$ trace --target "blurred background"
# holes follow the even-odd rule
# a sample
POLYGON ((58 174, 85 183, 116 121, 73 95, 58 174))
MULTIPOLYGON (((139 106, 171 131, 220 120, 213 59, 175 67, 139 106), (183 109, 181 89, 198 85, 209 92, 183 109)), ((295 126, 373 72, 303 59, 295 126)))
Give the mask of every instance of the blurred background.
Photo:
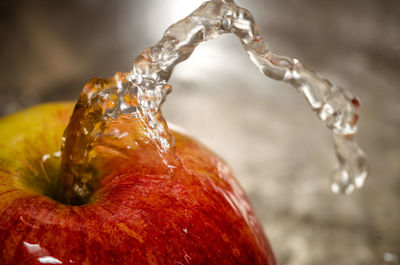
MULTIPOLYGON (((333 83, 345 87, 360 97, 362 111, 357 138, 370 159, 370 175, 364 188, 350 196, 340 196, 332 194, 329 187, 329 176, 336 162, 329 132, 310 110, 304 99, 293 88, 262 76, 251 63, 235 37, 227 35, 201 45, 188 60, 177 67, 170 82, 174 89, 163 108, 166 119, 182 126, 225 159, 231 166, 253 204, 276 253, 280 265, 331 265, 399 264, 400 246, 400 1, 396 0, 242 0, 236 2, 251 11, 260 27, 263 38, 275 53, 296 58, 314 70, 321 72, 333 83)), ((169 25, 184 17, 200 5, 202 1, 168 0, 128 1, 85 0, 75 1, 60 0, 12 1, 0 0, 0 117, 44 101, 76 100, 83 85, 93 77, 112 77, 116 71, 129 71, 134 58, 145 48, 155 44, 169 25)))

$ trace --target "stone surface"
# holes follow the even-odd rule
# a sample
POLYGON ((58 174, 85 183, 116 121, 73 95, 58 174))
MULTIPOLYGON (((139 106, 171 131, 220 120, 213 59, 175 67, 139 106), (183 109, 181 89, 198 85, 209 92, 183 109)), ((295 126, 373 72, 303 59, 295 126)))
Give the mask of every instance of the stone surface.
MULTIPOLYGON (((233 35, 208 42, 197 49, 189 60, 178 66, 170 82, 174 89, 163 108, 167 119, 182 126, 214 150, 229 163, 256 208, 281 265, 347 264, 397 264, 393 261, 400 255, 400 74, 400 3, 394 0, 284 1, 272 0, 268 1, 238 1, 237 3, 251 10, 260 26, 263 37, 275 53, 297 58, 311 68, 324 74, 334 83, 349 89, 361 98, 361 114, 358 139, 368 156, 370 163, 370 175, 365 188, 349 196, 334 196, 329 189, 329 176, 336 163, 329 133, 309 109, 304 99, 290 87, 263 77, 250 62, 233 35)), ((128 71, 135 56, 158 41, 166 27, 194 10, 201 2, 177 0, 165 1, 90 1, 26 1, 0 1, 0 29, 2 33, 0 101, 0 116, 41 102, 76 99, 83 85, 94 76, 108 77, 120 70, 128 71)))

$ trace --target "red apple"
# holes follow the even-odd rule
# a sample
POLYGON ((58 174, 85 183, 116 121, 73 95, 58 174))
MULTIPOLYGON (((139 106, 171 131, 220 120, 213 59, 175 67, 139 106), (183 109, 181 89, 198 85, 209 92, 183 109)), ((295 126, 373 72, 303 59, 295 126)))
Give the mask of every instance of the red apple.
POLYGON ((86 204, 78 206, 67 205, 54 199, 60 185, 59 162, 52 154, 59 150, 63 131, 74 107, 69 103, 41 105, 0 119, 0 264, 177 264, 189 265, 198 264, 275 264, 274 256, 248 200, 234 178, 228 166, 217 156, 198 142, 181 133, 173 132, 176 146, 176 154, 181 163, 172 177, 159 170, 157 163, 145 163, 152 160, 145 148, 135 148, 129 163, 121 164, 112 159, 112 152, 106 149, 101 151, 106 159, 102 160, 105 168, 111 168, 102 179, 97 189, 86 204))

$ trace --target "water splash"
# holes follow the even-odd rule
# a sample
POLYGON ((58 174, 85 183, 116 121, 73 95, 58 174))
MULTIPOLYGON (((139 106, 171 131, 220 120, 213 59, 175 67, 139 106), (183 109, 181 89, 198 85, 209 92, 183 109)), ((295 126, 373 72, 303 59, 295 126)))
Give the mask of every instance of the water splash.
MULTIPOLYGON (((173 152, 173 139, 161 114, 160 108, 171 88, 167 83, 175 66, 188 58, 199 44, 223 34, 230 33, 236 35, 250 58, 262 73, 271 78, 288 83, 305 97, 311 108, 332 132, 339 165, 332 178, 332 190, 337 193, 348 193, 362 186, 367 175, 366 157, 353 137, 357 129, 356 125, 359 115, 359 100, 347 91, 333 84, 321 75, 311 70, 295 59, 273 54, 262 39, 258 27, 249 11, 237 6, 232 0, 217 0, 204 3, 190 15, 168 28, 163 37, 157 44, 146 49, 135 59, 132 71, 126 74, 117 74, 113 79, 92 81, 84 89, 65 135, 65 143, 63 149, 63 164, 66 171, 69 166, 70 182, 79 175, 86 176, 91 163, 91 152, 97 139, 101 136, 107 134, 107 123, 125 115, 142 122, 144 132, 157 147, 159 156, 168 167, 173 168, 174 156, 165 156, 173 152)), ((89 192, 87 176, 83 180, 75 181, 76 191, 83 196, 89 192)), ((113 133, 115 137, 120 137, 124 132, 113 133)))

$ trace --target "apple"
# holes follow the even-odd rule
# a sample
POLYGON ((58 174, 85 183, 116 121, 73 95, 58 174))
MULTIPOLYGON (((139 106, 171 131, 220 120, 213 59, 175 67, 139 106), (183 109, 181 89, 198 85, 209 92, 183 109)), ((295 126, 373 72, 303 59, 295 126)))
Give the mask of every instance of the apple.
POLYGON ((151 147, 135 147, 124 163, 120 163, 109 149, 100 150, 104 159, 100 160, 105 171, 98 186, 88 201, 79 205, 69 205, 56 198, 60 183, 60 167, 59 152, 63 133, 73 109, 72 103, 51 103, 37 106, 0 119, 0 264, 142 264, 210 264, 276 264, 269 244, 246 196, 238 184, 228 166, 219 157, 195 140, 180 132, 172 131, 175 141, 176 155, 180 162, 173 175, 168 176, 152 159, 151 147))

